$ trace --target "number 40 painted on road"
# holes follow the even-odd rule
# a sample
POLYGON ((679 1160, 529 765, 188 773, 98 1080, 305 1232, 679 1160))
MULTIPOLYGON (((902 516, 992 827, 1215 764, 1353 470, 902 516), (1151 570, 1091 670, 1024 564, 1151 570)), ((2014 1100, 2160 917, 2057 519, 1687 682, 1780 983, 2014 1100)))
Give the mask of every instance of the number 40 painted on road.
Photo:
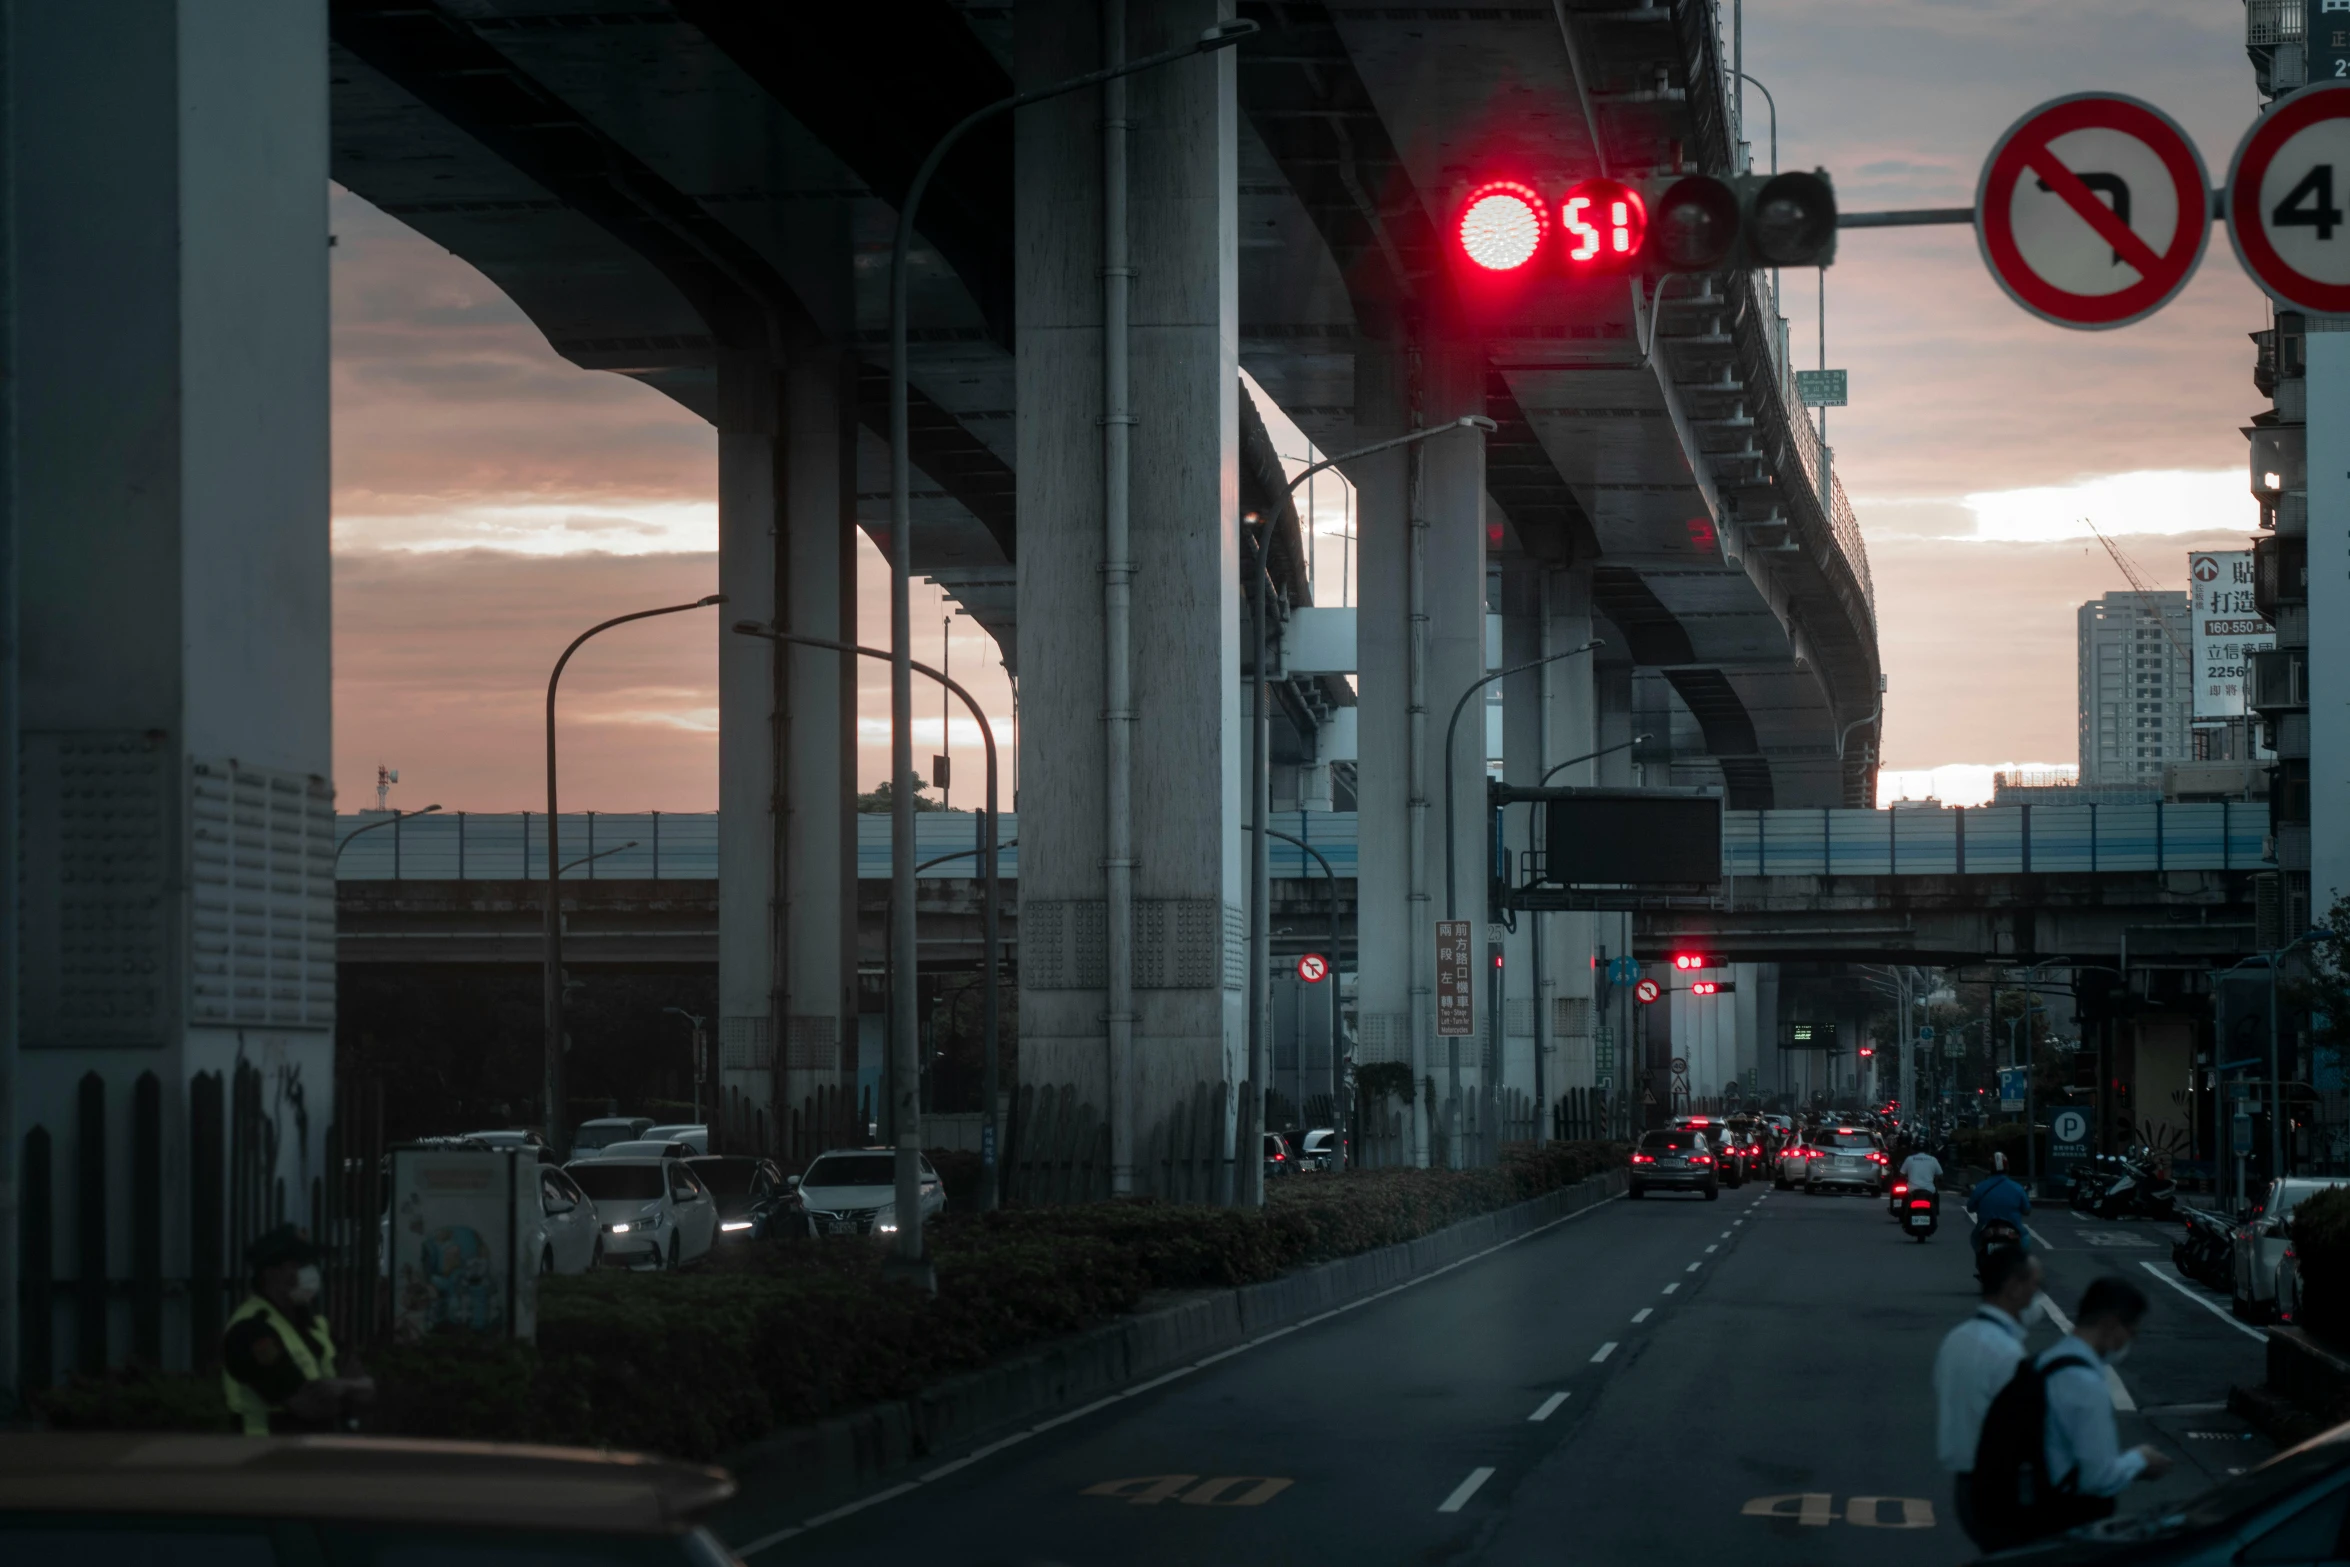
MULTIPOLYGON (((1936 1526, 1931 1502, 1922 1498, 1882 1496, 1855 1496, 1848 1499, 1842 1520, 1855 1527, 1891 1529, 1926 1529, 1936 1526)), ((1740 1509, 1745 1516, 1786 1520, 1805 1526, 1824 1527, 1838 1520, 1831 1493, 1792 1493, 1752 1498, 1740 1509)))

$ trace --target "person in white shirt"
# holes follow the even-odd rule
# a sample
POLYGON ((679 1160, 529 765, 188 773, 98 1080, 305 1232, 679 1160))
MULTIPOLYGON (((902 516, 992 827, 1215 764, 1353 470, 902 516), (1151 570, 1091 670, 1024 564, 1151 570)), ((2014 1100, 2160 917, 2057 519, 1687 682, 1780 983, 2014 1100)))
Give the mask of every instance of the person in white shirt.
POLYGON ((1906 1159, 1901 1167, 1901 1175, 1911 1191, 1932 1193, 1943 1171, 1937 1159, 1921 1148, 1906 1159))
POLYGON ((1993 1247, 1982 1260, 1981 1303, 1971 1317, 1947 1333, 1936 1356, 1933 1375, 1936 1398, 1938 1459, 1954 1480, 1955 1515, 1962 1529, 1977 1546, 1988 1546, 1975 1527, 1971 1493, 1972 1473, 1981 1430, 1989 1405, 2010 1379, 2026 1351, 2027 1321, 2037 1318, 2041 1273, 2039 1260, 2019 1247, 1993 1247))
POLYGON ((2069 1356, 2086 1363, 2062 1367, 2046 1376, 2045 1473, 2060 1486, 2070 1477, 2073 1492, 2084 1497, 2113 1498, 2141 1476, 2158 1477, 2171 1467, 2171 1459, 2149 1444, 2121 1450, 2107 1370, 2126 1356, 2148 1306, 2147 1297, 2127 1280, 2111 1276, 2094 1280, 2080 1299, 2074 1330, 2037 1358, 2042 1368, 2069 1356))

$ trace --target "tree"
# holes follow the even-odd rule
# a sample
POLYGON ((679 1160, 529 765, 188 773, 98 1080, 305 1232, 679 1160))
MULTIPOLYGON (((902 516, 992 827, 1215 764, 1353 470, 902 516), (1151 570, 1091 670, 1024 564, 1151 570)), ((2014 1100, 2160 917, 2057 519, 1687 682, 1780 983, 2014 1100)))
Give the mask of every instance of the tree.
MULTIPOLYGON (((894 807, 891 783, 885 779, 872 791, 857 795, 857 811, 862 814, 890 814, 894 807)), ((944 809, 943 804, 924 795, 925 784, 918 774, 911 777, 914 798, 913 807, 916 812, 937 811, 944 809)))

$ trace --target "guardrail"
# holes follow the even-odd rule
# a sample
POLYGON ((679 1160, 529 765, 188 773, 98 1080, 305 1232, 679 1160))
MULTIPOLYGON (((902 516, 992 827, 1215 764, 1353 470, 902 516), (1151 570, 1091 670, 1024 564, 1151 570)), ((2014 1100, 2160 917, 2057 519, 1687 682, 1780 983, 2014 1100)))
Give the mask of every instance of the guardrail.
POLYGON ((1800 809, 1724 812, 1723 866, 1726 875, 1973 875, 2260 869, 2265 863, 2268 811, 2262 803, 2200 802, 2190 803, 2039 805, 1876 810, 1800 809))

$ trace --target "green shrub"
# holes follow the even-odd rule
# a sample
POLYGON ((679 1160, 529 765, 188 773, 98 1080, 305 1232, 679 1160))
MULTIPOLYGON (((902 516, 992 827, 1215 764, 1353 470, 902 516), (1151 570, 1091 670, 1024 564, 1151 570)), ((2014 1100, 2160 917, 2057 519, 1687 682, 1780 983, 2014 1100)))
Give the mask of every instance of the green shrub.
MULTIPOLYGON (((1613 1144, 1510 1147, 1496 1168, 1453 1172, 1409 1170, 1302 1175, 1274 1182, 1261 1213, 1142 1201, 945 1215, 926 1230, 940 1286, 935 1296, 884 1278, 881 1247, 848 1243, 727 1247, 702 1266, 676 1274, 598 1273, 541 1280, 535 1346, 450 1334, 368 1357, 380 1389, 368 1429, 395 1434, 607 1446, 705 1459, 784 1427, 911 1395, 943 1379, 1137 1309, 1147 1291, 1252 1284, 1309 1263, 1395 1243, 1617 1167, 1623 1151, 1613 1144)), ((53 1425, 111 1429, 219 1429, 225 1424, 216 1378, 124 1378, 64 1388, 42 1402, 53 1425)))
POLYGON ((1964 1127, 1953 1130, 1949 1140, 1953 1164, 1959 1167, 1988 1171, 1994 1168, 1993 1153, 2005 1153, 2010 1173, 2021 1179, 2027 1165, 2027 1132, 2021 1121, 1984 1127, 1964 1127))
POLYGON ((2288 1225, 2300 1277, 2300 1326, 2336 1344, 2350 1346, 2350 1189, 2328 1189, 2311 1194, 2291 1210, 2288 1225))

